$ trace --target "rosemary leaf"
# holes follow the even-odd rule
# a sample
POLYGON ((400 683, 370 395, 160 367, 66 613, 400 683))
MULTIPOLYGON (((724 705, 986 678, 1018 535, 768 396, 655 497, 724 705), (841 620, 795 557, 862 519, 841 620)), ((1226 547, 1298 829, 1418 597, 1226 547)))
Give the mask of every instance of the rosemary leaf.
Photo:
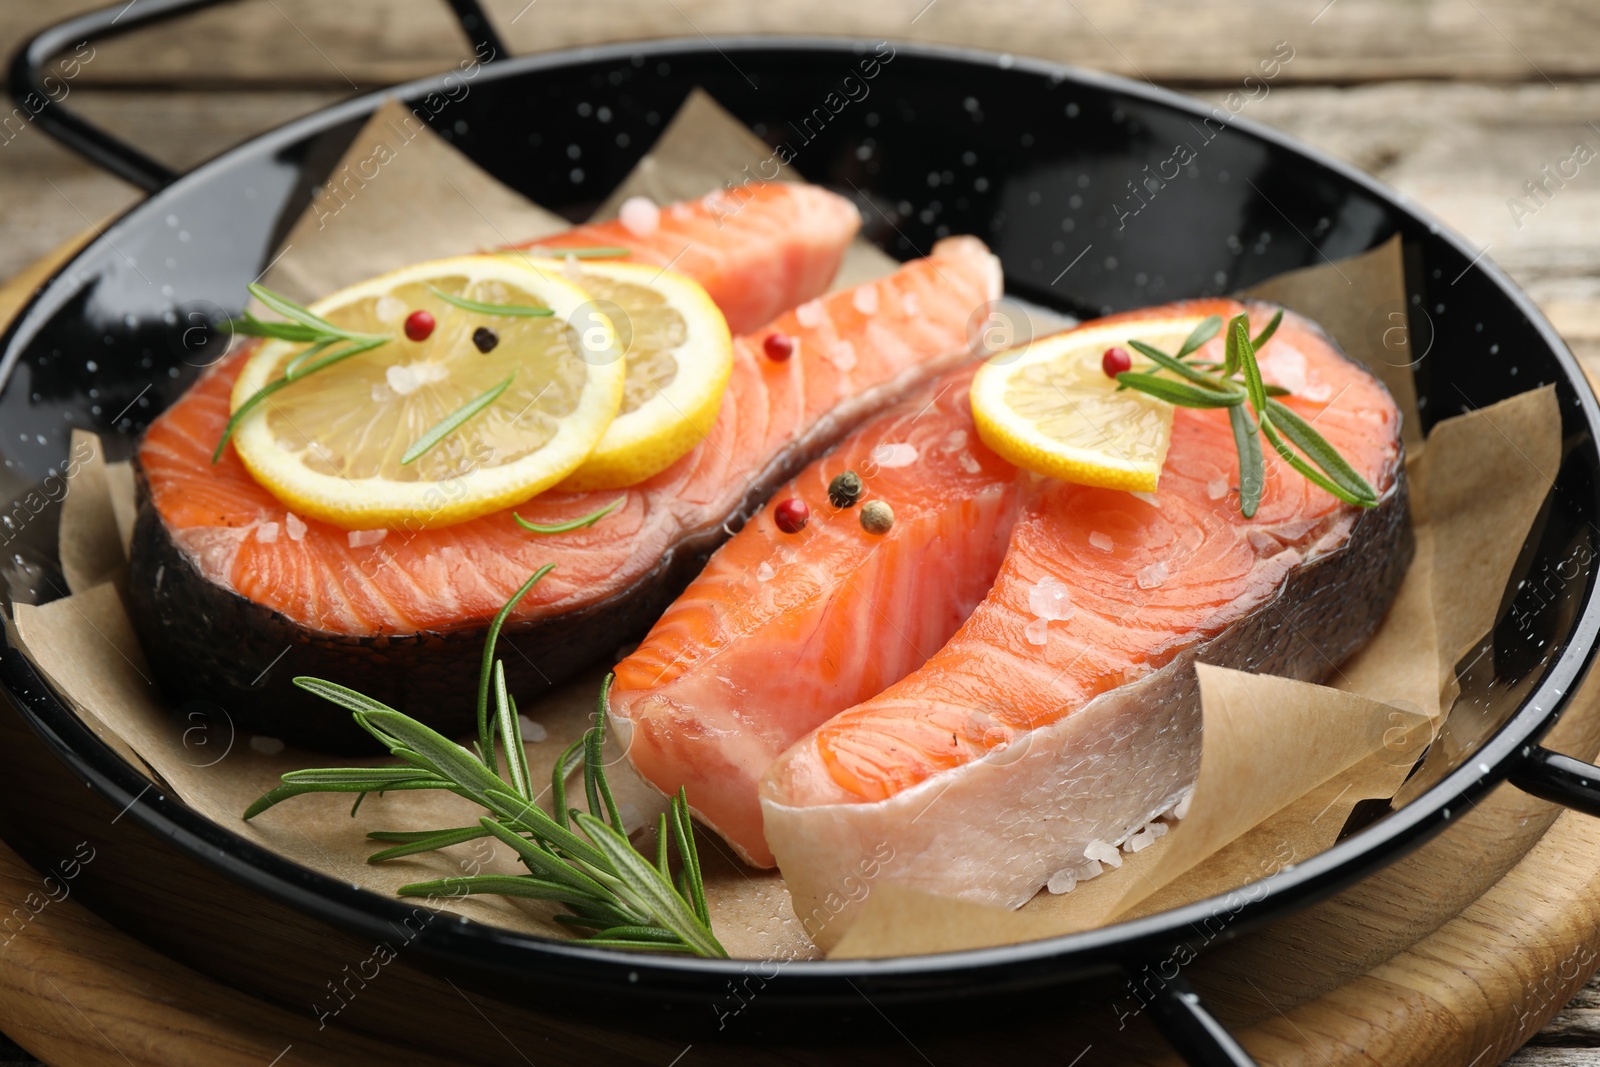
POLYGON ((417 720, 396 711, 366 713, 370 721, 407 746, 395 753, 405 759, 408 753, 425 762, 477 799, 490 791, 504 789, 504 783, 465 748, 417 720))
POLYGON ((355 336, 312 312, 307 308, 257 283, 249 283, 246 289, 264 305, 285 318, 322 334, 347 337, 355 336))
POLYGON ((671 873, 668 848, 669 844, 668 817, 667 812, 661 812, 658 818, 657 837, 657 855, 656 860, 657 868, 664 877, 670 879, 671 873))
POLYGON ((1242 404, 1246 398, 1243 392, 1222 392, 1211 388, 1203 389, 1193 385, 1147 373, 1130 371, 1119 374, 1116 379, 1121 384, 1177 406, 1196 408, 1219 408, 1232 407, 1242 404))
POLYGON ((564 885, 524 875, 475 875, 448 877, 432 881, 408 884, 395 891, 402 896, 452 896, 464 894, 491 894, 556 901, 571 904, 593 904, 593 898, 564 885))
POLYGON ((682 786, 671 804, 675 840, 683 866, 691 903, 696 913, 708 927, 710 923, 709 912, 704 889, 703 874, 700 866, 687 799, 686 789, 682 786))
POLYGON ((557 524, 536 524, 523 519, 513 511, 514 520, 523 528, 537 534, 558 534, 592 526, 621 506, 626 500, 626 495, 603 507, 582 517, 557 524))
POLYGON ((1354 497, 1350 502, 1369 507, 1377 505, 1377 494, 1363 476, 1306 421, 1299 414, 1280 402, 1268 399, 1269 423, 1274 426, 1332 479, 1354 497))
POLYGON ((1212 377, 1152 346, 1137 340, 1130 340, 1128 344, 1163 368, 1173 372, 1199 386, 1216 391, 1226 391, 1230 389, 1226 384, 1212 377))
POLYGON ((1258 415, 1265 410, 1266 400, 1264 385, 1249 337, 1246 323, 1241 315, 1235 322, 1237 348, 1251 405, 1258 415))
POLYGON ((462 309, 491 316, 512 317, 549 317, 555 313, 552 308, 520 305, 489 303, 477 301, 447 293, 435 287, 430 287, 433 294, 446 303, 462 309))
POLYGON ((324 336, 323 332, 299 323, 283 323, 262 321, 246 311, 243 318, 229 320, 225 325, 234 334, 284 340, 292 342, 312 342, 324 336))
POLYGON ((1276 332, 1283 318, 1283 310, 1280 309, 1258 335, 1252 341, 1253 348, 1258 351, 1276 332))
POLYGON ((1222 326, 1221 316, 1211 315, 1202 320, 1185 340, 1177 353, 1177 358, 1181 360, 1186 356, 1197 350, 1214 337, 1220 330, 1222 326))
POLYGON ((1375 506, 1376 500, 1370 497, 1363 497, 1340 485, 1314 467, 1291 449, 1278 434, 1270 419, 1263 419, 1261 425, 1262 431, 1279 455, 1306 479, 1342 501, 1356 506, 1369 507, 1375 506))
POLYGON ((323 699, 357 713, 386 712, 394 712, 394 709, 383 703, 339 684, 308 676, 298 676, 291 679, 294 685, 323 699))
POLYGON ((503 661, 496 660, 494 668, 494 685, 497 711, 502 743, 505 747, 507 771, 514 791, 524 798, 533 799, 525 750, 522 741, 520 726, 505 680, 503 661))
POLYGON ((454 791, 453 783, 432 776, 420 778, 386 782, 370 781, 353 781, 346 783, 289 783, 281 784, 260 797, 247 809, 243 817, 247 821, 283 801, 296 796, 313 793, 353 793, 364 794, 372 792, 401 791, 417 789, 446 789, 454 791))
POLYGON ((219 461, 228 442, 245 416, 269 396, 294 382, 334 364, 380 346, 390 340, 386 337, 374 337, 356 341, 332 354, 326 355, 299 369, 295 378, 281 377, 266 384, 245 400, 231 415, 212 455, 213 464, 219 461))
POLYGON ((513 373, 485 392, 451 413, 416 440, 403 454, 400 461, 401 465, 408 465, 424 455, 466 422, 490 405, 508 389, 515 377, 513 373))
POLYGON ((555 565, 545 564, 535 571, 498 612, 488 630, 481 662, 476 708, 476 721, 478 730, 480 756, 491 773, 498 773, 493 736, 488 717, 488 699, 497 642, 505 621, 514 608, 555 565))
POLYGON ((1240 475, 1240 509, 1244 518, 1252 518, 1258 509, 1264 486, 1264 459, 1260 443, 1257 423, 1251 413, 1242 405, 1231 408, 1229 414, 1239 459, 1240 475))
POLYGON ((536 877, 569 886, 573 890, 590 894, 599 903, 608 907, 614 907, 606 887, 535 843, 488 817, 483 817, 482 822, 483 829, 513 849, 536 877))
POLYGON ((1225 355, 1223 367, 1223 378, 1230 378, 1240 370, 1242 361, 1240 355, 1238 344, 1238 332, 1241 322, 1248 328, 1248 317, 1242 314, 1231 319, 1228 323, 1225 335, 1225 355))
POLYGON ((677 934, 688 947, 698 955, 726 959, 727 954, 710 930, 655 867, 637 853, 624 835, 600 819, 580 811, 576 817, 579 825, 606 857, 619 877, 623 879, 634 898, 658 923, 677 934))
POLYGON ((585 736, 580 736, 567 747, 558 759, 552 771, 552 806, 555 821, 563 828, 568 828, 570 823, 568 807, 566 800, 566 781, 582 762, 585 752, 585 736))
POLYGON ((286 381, 293 382, 299 377, 299 371, 309 362, 317 357, 336 342, 339 338, 327 338, 314 342, 293 358, 285 367, 283 376, 286 381))
POLYGON ((492 790, 487 794, 485 806, 500 816, 504 821, 533 833, 538 838, 551 844, 570 857, 587 863, 602 870, 606 870, 606 857, 594 846, 566 827, 560 825, 533 802, 501 790, 492 790))
POLYGON ((489 836, 489 832, 480 827, 466 827, 439 831, 431 831, 409 834, 388 835, 384 832, 370 832, 367 838, 378 840, 393 840, 397 837, 402 838, 401 843, 368 856, 367 863, 374 864, 401 857, 432 851, 489 836))
MULTIPOLYGON (((605 807, 603 815, 618 832, 626 833, 619 811, 611 791, 604 771, 603 752, 606 724, 609 713, 609 691, 615 675, 608 673, 602 684, 595 717, 595 725, 589 732, 593 739, 586 754, 585 771, 586 783, 592 775, 605 807)), ((591 806, 591 813, 602 817, 602 812, 591 806)))
POLYGON ((677 935, 669 931, 654 927, 640 926, 620 926, 602 930, 593 936, 596 940, 606 940, 656 942, 671 945, 683 950, 688 948, 677 935))

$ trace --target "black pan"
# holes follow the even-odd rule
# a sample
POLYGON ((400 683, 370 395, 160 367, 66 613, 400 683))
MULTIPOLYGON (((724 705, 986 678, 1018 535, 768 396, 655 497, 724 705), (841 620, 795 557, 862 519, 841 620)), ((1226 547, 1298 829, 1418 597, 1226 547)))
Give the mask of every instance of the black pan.
MULTIPOLYGON (((1235 895, 1108 928, 1019 946, 886 961, 789 963, 762 987, 740 1035, 806 1039, 825 1010, 830 1032, 871 1015, 863 1001, 933 1025, 992 1017, 983 1005, 1056 1005, 1066 985, 1139 969, 1220 925, 1226 939, 1329 895, 1416 847, 1498 781, 1600 815, 1600 769, 1539 747, 1594 657, 1600 612, 1593 602, 1600 412, 1572 355, 1528 299, 1476 250, 1369 177, 1256 124, 1148 85, 1032 60, 905 44, 785 38, 656 41, 511 59, 470 0, 455 2, 469 38, 494 59, 432 123, 437 131, 507 184, 578 221, 623 177, 693 86, 702 86, 769 141, 789 141, 808 178, 858 198, 872 238, 901 259, 919 254, 945 233, 977 233, 1002 256, 1009 292, 1084 317, 1182 297, 1227 293, 1281 272, 1364 251, 1399 233, 1406 253, 1417 384, 1425 424, 1551 382, 1561 401, 1565 454, 1549 503, 1525 549, 1521 573, 1561 577, 1510 589, 1487 656, 1467 685, 1492 727, 1460 767, 1414 802, 1350 835, 1331 850, 1235 895), (1130 184, 1205 126, 1209 133, 1188 177, 1172 181, 1128 221, 1130 184), (865 55, 892 51, 866 95, 819 123, 805 121, 865 55)), ((150 193, 46 283, 0 341, 0 491, 19 497, 65 460, 72 427, 93 427, 123 459, 148 421, 188 386, 218 341, 210 327, 242 307, 242 295, 366 116, 389 94, 416 104, 447 85, 435 78, 348 101, 248 142, 180 177, 51 103, 39 73, 46 59, 83 41, 203 6, 203 0, 149 0, 76 19, 33 40, 12 66, 11 92, 42 128, 150 193)), ((16 715, 0 716, 0 833, 38 865, 50 865, 87 837, 101 850, 76 887, 81 900, 195 967, 297 1008, 319 995, 326 968, 304 982, 257 964, 290 951, 345 963, 404 919, 409 907, 287 863, 172 799, 94 737, 8 644, 0 653, 0 679, 16 715), (210 887, 216 896, 174 898, 176 885, 210 887), (271 920, 227 925, 241 911, 271 920)), ((506 1000, 592 1005, 596 991, 634 1022, 715 1032, 715 1004, 748 964, 616 954, 461 922, 432 923, 410 944, 408 960, 506 1000)), ((1152 990, 1152 1014, 1193 1063, 1249 1063, 1178 976, 1152 990)), ((6 602, 40 601, 62 595, 50 514, 6 536, 6 602)), ((427 1026, 402 1012, 384 1022, 398 1038, 430 1047, 427 1026)), ((1374 309, 1384 329, 1398 309, 1374 309)))

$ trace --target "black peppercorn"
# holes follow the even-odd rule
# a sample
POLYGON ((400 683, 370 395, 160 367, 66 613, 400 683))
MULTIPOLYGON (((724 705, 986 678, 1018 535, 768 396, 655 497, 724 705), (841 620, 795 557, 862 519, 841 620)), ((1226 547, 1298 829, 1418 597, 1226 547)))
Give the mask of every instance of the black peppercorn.
POLYGON ((859 476, 853 471, 846 471, 832 478, 829 484, 828 495, 831 504, 837 508, 847 508, 856 504, 862 495, 863 485, 859 476))
POLYGON ((486 327, 478 327, 473 334, 471 339, 480 352, 486 354, 493 350, 499 343, 498 335, 492 330, 486 327))

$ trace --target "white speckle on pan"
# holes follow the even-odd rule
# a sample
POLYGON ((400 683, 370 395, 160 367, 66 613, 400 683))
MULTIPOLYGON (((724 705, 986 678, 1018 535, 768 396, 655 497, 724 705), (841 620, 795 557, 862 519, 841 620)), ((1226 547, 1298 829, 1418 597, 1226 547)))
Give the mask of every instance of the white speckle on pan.
POLYGON ((1117 847, 1104 841, 1097 840, 1091 842, 1085 847, 1084 854, 1087 859, 1098 862, 1113 868, 1118 868, 1122 865, 1123 859, 1121 852, 1117 847))
POLYGON ((1172 810, 1172 817, 1177 820, 1181 820, 1185 818, 1189 812, 1192 803, 1193 791, 1191 788, 1176 804, 1172 810))
POLYGON ((256 752, 268 755, 274 755, 284 751, 285 743, 278 738, 261 735, 253 735, 249 742, 249 747, 256 752))
POLYGON ((619 210, 619 221, 628 232, 637 237, 647 237, 652 235, 658 230, 660 221, 660 210, 650 198, 642 196, 635 196, 625 199, 619 210))
POLYGON ((906 443, 886 443, 876 446, 871 454, 871 460, 881 469, 894 469, 908 466, 918 461, 919 455, 916 446, 906 443))
POLYGON ((1070 892, 1076 887, 1078 880, 1076 869, 1065 869, 1050 876, 1047 882, 1046 887, 1051 894, 1059 895, 1070 892))
POLYGON ((545 741, 548 737, 548 731, 543 724, 530 718, 525 714, 519 714, 519 724, 524 741, 532 743, 539 743, 545 741))

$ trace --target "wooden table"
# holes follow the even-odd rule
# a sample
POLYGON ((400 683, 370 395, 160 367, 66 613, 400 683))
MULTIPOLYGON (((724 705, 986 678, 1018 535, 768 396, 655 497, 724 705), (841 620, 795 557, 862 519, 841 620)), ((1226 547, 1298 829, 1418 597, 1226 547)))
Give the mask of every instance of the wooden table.
MULTIPOLYGON (((1588 0, 1204 0, 1180 4, 1135 0, 768 0, 485 0, 501 31, 517 52, 635 38, 747 32, 818 32, 957 43, 1054 59, 1153 81, 1219 102, 1284 41, 1293 52, 1266 96, 1251 100, 1242 112, 1356 164, 1403 192, 1484 249, 1530 293, 1591 369, 1600 371, 1600 6, 1588 0), (1561 186, 1534 199, 1523 186, 1572 156, 1580 143, 1597 157, 1561 186)), ((68 84, 71 105, 174 167, 188 167, 249 135, 348 95, 445 69, 469 53, 440 0, 249 0, 97 46, 68 84)), ((7 278, 85 228, 137 201, 138 192, 80 161, 39 132, 0 124, 0 278, 7 278)), ((1517 1066, 1600 1065, 1600 985, 1589 984, 1510 1064, 1517 1066)), ((0 54, 8 55, 27 34, 105 0, 0 0, 0 54)), ((0 1061, 25 1063, 0 1046, 0 1061)))

